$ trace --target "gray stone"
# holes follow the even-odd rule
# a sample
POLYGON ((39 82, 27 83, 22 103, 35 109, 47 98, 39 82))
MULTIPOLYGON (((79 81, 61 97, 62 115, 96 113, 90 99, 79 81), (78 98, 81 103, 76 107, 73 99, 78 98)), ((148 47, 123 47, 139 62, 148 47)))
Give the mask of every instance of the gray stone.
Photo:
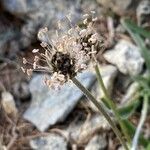
POLYGON ((7 150, 6 146, 5 146, 0 143, 0 150, 7 150))
MULTIPOLYGON (((32 101, 31 105, 24 114, 24 118, 29 121, 33 123, 40 131, 45 131, 48 127, 57 123, 58 122, 63 122, 71 111, 72 111, 80 99, 83 95, 81 91, 74 85, 70 83, 65 84, 60 90, 56 91, 48 89, 43 83, 42 76, 40 75, 36 75, 32 80, 30 84, 30 89, 32 96, 32 101)), ((92 83, 94 82, 95 78, 94 74, 89 72, 84 72, 79 75, 79 79, 84 86, 88 88, 89 88, 92 83)))
POLYGON ((94 136, 93 136, 91 140, 89 142, 85 148, 85 150, 105 150, 107 145, 107 143, 106 138, 102 135, 96 135, 94 136))
POLYGON ((144 60, 141 55, 139 50, 136 46, 129 42, 124 40, 120 40, 115 47, 115 48, 104 53, 104 57, 108 62, 113 64, 116 65, 120 72, 122 72, 124 74, 133 75, 137 75, 141 72, 143 68, 144 60))
POLYGON ((42 137, 37 138, 30 141, 30 145, 33 150, 67 150, 67 143, 65 139, 59 135, 55 134, 51 134, 53 133, 49 134, 48 136, 42 137))
POLYGON ((105 131, 110 130, 111 127, 110 126, 106 119, 98 113, 99 114, 92 115, 90 118, 85 121, 77 120, 72 123, 71 124, 67 130, 68 134, 69 134, 71 139, 72 139, 78 143, 83 144, 83 143, 87 143, 90 139, 92 135, 98 131, 105 131))
POLYGON ((18 114, 18 110, 16 106, 14 98, 12 94, 8 92, 2 92, 1 97, 1 103, 4 110, 6 114, 11 115, 15 116, 14 117, 18 114))

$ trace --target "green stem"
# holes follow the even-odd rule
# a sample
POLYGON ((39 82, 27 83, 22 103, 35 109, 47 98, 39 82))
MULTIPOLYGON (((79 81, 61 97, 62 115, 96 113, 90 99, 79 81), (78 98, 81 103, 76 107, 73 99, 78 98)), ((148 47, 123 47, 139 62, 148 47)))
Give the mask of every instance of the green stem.
POLYGON ((116 126, 115 124, 105 110, 101 105, 94 97, 89 91, 89 90, 84 87, 76 78, 73 78, 72 80, 73 82, 83 93, 97 108, 103 115, 109 123, 114 132, 117 136, 121 143, 124 147, 126 150, 129 150, 126 144, 126 143, 122 137, 122 136, 119 130, 116 126))
POLYGON ((105 96, 105 100, 104 98, 105 103, 109 105, 109 106, 113 111, 122 130, 124 135, 125 135, 126 139, 127 139, 128 143, 131 143, 131 139, 129 135, 128 136, 128 131, 125 125, 122 121, 118 112, 116 108, 116 106, 112 99, 110 97, 106 89, 101 75, 100 70, 97 64, 95 66, 95 70, 97 77, 100 87, 102 90, 105 96))

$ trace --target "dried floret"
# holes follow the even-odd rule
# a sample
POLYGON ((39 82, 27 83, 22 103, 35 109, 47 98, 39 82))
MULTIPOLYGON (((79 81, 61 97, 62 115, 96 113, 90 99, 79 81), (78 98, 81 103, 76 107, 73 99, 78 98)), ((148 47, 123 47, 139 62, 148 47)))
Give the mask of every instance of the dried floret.
MULTIPOLYGON (((86 20, 86 24, 83 28, 78 26, 73 27, 66 32, 65 32, 59 36, 57 31, 57 38, 53 39, 49 38, 48 30, 49 29, 45 28, 39 30, 38 37, 41 41, 41 45, 45 51, 44 53, 40 53, 38 49, 34 49, 32 52, 37 54, 34 59, 34 62, 28 64, 32 64, 32 68, 31 69, 27 69, 27 75, 31 75, 33 71, 39 71, 46 72, 51 74, 51 79, 45 78, 45 82, 47 86, 51 87, 56 88, 68 81, 76 76, 77 73, 82 71, 86 69, 89 61, 91 61, 95 54, 100 50, 100 46, 102 38, 98 34, 93 27, 94 22, 98 19, 97 18, 93 18, 89 15, 84 15, 84 19, 83 24, 85 24, 85 20, 86 20), (43 65, 39 65, 39 61, 41 61, 43 65)), ((23 59, 23 63, 26 64, 28 63, 24 57, 23 59)), ((94 12, 91 13, 94 14, 94 12)))

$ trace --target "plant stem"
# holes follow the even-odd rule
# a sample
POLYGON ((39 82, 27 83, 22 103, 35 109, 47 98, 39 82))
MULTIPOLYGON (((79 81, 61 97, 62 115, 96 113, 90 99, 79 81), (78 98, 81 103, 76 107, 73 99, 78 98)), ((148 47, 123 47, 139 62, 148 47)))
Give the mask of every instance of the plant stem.
POLYGON ((84 87, 76 78, 73 78, 72 80, 73 82, 83 93, 97 108, 103 115, 106 119, 110 125, 114 132, 117 136, 121 143, 124 147, 126 150, 129 150, 126 144, 126 143, 122 137, 122 136, 119 130, 116 126, 115 124, 105 110, 101 104, 99 103, 98 102, 94 97, 89 91, 89 90, 84 87))
POLYGON ((122 121, 118 112, 116 108, 116 106, 112 99, 110 97, 106 89, 101 75, 100 70, 97 64, 95 66, 95 70, 97 77, 100 87, 102 90, 105 96, 105 99, 104 99, 109 106, 113 111, 121 128, 123 133, 125 136, 129 144, 130 142, 131 144, 131 139, 129 135, 128 136, 128 131, 125 125, 122 121))
POLYGON ((136 150, 138 145, 138 141, 141 131, 143 125, 146 119, 148 108, 148 95, 144 95, 143 107, 140 120, 139 123, 139 124, 135 133, 135 135, 133 139, 132 146, 131 150, 136 150))

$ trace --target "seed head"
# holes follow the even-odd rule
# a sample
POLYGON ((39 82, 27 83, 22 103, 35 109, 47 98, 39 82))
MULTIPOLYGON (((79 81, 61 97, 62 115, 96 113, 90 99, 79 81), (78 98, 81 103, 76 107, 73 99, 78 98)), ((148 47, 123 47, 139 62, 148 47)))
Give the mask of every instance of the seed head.
MULTIPOLYGON (((92 60, 94 56, 98 51, 100 47, 101 39, 102 39, 98 33, 97 33, 93 27, 94 24, 97 19, 92 17, 88 14, 84 15, 84 22, 83 20, 84 27, 75 26, 70 29, 62 34, 57 33, 56 38, 54 39, 50 39, 47 28, 40 29, 38 33, 38 37, 41 41, 41 45, 44 50, 44 53, 40 53, 38 49, 34 49, 32 52, 37 54, 34 59, 34 62, 30 63, 24 58, 23 59, 24 64, 28 64, 26 63, 32 64, 32 68, 31 69, 27 69, 27 75, 31 75, 33 71, 40 71, 51 74, 50 78, 46 77, 43 82, 49 87, 54 88, 58 88, 60 84, 61 85, 75 77, 77 73, 87 69, 88 65, 88 62, 92 60), (38 65, 40 61, 42 65, 38 65), (85 21, 86 19, 86 23, 85 25, 85 21)), ((93 16, 94 12, 92 12, 93 16)))

